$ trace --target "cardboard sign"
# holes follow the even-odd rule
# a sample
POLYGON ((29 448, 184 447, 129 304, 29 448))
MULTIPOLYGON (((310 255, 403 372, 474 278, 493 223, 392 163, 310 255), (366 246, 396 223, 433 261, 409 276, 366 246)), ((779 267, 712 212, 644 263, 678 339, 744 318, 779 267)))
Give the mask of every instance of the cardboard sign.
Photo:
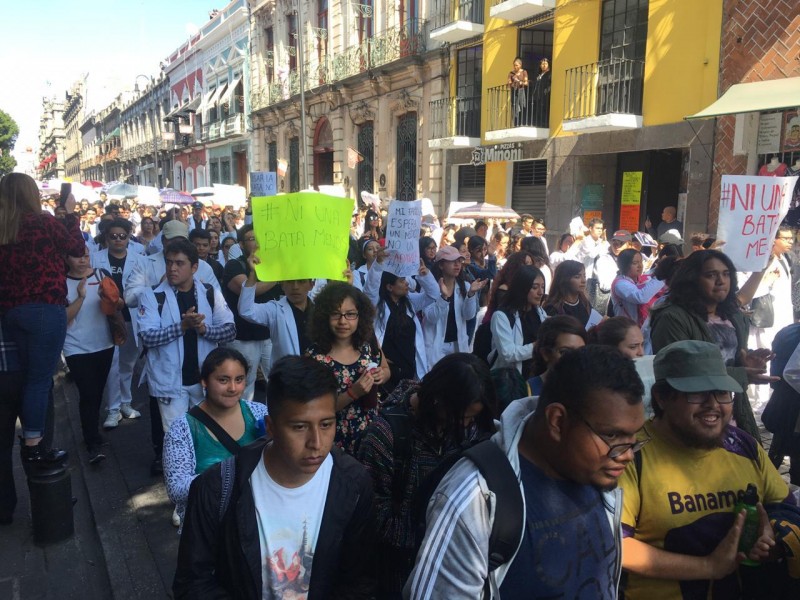
POLYGON ((277 195, 277 176, 275 172, 250 172, 250 185, 251 195, 260 197, 273 196, 277 195))
POLYGON ((641 171, 623 172, 622 178, 621 205, 640 205, 643 175, 641 171))
POLYGON ((778 227, 788 211, 793 190, 799 177, 771 177, 722 175, 718 228, 716 235, 718 242, 724 242, 721 250, 730 257, 738 271, 747 272, 759 271, 765 268, 769 259, 778 227))
POLYGON ((417 274, 419 269, 419 236, 422 214, 422 200, 400 201, 395 200, 390 204, 387 215, 386 242, 385 248, 388 252, 388 256, 383 269, 399 277, 409 277, 417 274))
POLYGON ((253 197, 252 202, 254 231, 259 247, 257 254, 261 262, 256 268, 256 273, 260 281, 282 281, 319 278, 342 281, 348 253, 350 224, 353 204, 351 199, 334 197, 314 192, 301 192, 269 197, 253 197))

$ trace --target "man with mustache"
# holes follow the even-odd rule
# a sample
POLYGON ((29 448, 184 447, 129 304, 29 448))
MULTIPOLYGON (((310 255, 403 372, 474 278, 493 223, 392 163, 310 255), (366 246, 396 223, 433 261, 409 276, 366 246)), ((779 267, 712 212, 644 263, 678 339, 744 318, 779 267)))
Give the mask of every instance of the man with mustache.
MULTIPOLYGON (((743 389, 728 373, 718 347, 712 343, 688 340, 675 342, 661 349, 654 359, 655 383, 651 391, 655 417, 645 425, 643 434, 652 439, 633 463, 628 466, 620 481, 623 492, 623 568, 629 572, 625 599, 741 598, 742 576, 755 576, 759 588, 777 583, 774 571, 743 566, 741 574, 736 570, 744 558, 763 563, 798 554, 782 531, 799 523, 787 485, 769 460, 765 451, 751 436, 731 424, 733 395, 743 389), (756 540, 747 553, 739 551, 739 540, 744 526, 744 511, 737 513, 735 507, 750 483, 756 485, 759 498, 756 540)), ((788 597, 780 593, 768 597, 788 597)))

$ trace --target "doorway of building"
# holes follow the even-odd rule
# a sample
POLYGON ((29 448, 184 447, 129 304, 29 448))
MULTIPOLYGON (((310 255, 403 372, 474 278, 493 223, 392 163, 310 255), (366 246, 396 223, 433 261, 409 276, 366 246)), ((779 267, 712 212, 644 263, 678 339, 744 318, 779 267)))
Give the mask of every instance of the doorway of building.
POLYGON ((634 223, 638 223, 636 230, 645 231, 644 222, 649 216, 653 229, 661 222, 661 211, 667 206, 678 207, 683 169, 683 151, 679 149, 664 149, 642 152, 624 153, 618 154, 616 183, 615 212, 615 223, 624 226, 632 227, 634 223), (635 220, 626 219, 624 215, 630 208, 639 177, 641 179, 638 216, 635 220))
POLYGON ((318 190, 320 185, 333 185, 333 171, 334 155, 332 130, 328 118, 322 117, 318 122, 315 130, 313 151, 314 159, 314 187, 318 190))

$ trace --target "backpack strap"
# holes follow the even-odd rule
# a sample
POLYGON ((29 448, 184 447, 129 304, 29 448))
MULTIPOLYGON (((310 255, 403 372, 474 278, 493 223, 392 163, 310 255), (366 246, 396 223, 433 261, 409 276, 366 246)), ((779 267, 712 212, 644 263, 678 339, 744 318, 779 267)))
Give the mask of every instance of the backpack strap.
POLYGON ((195 405, 187 413, 202 424, 213 434, 226 450, 235 456, 239 451, 241 447, 211 416, 201 409, 199 405, 195 405))
POLYGON ((207 300, 212 310, 215 308, 215 300, 214 287, 210 284, 203 282, 203 284, 205 287, 207 300))
POLYGON ((233 490, 236 471, 235 456, 225 460, 220 463, 221 479, 221 488, 219 512, 219 521, 222 521, 229 505, 233 490))
POLYGON ((490 440, 486 440, 475 445, 465 451, 463 455, 471 460, 478 468, 496 499, 493 524, 489 540, 489 562, 488 567, 490 572, 511 560, 522 539, 524 506, 518 478, 508 459, 499 446, 490 440))
POLYGON ((381 413, 388 423, 391 429, 393 437, 393 464, 394 476, 392 480, 392 505, 394 514, 400 514, 404 493, 406 488, 410 470, 410 461, 412 453, 412 419, 405 407, 400 404, 382 409, 381 413))

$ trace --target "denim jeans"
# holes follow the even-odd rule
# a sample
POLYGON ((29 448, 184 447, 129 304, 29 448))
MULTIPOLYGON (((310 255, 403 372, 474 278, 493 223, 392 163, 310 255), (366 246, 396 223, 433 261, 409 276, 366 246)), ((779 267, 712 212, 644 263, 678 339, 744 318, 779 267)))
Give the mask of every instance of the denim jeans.
POLYGON ((4 317, 4 325, 8 326, 12 339, 18 344, 21 367, 24 374, 24 385, 21 418, 24 438, 37 438, 42 436, 45 429, 48 399, 53 379, 64 344, 66 332, 66 310, 64 306, 45 304, 27 304, 17 306, 7 311, 4 317))

